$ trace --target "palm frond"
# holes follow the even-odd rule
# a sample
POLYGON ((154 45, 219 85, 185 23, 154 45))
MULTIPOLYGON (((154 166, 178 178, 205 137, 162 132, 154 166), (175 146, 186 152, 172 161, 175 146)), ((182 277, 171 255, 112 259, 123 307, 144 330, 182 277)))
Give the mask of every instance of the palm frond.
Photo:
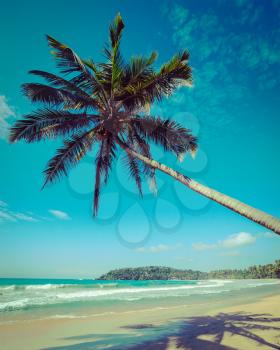
MULTIPOLYGON (((150 159, 152 159, 152 157, 149 144, 145 141, 145 139, 140 136, 135 128, 132 127, 130 141, 136 145, 136 148, 139 153, 150 159)), ((157 190, 157 184, 155 174, 155 169, 151 167, 148 164, 144 163, 142 164, 144 173, 147 177, 150 183, 153 184, 152 188, 155 193, 157 190)))
POLYGON ((102 84, 108 95, 111 96, 120 88, 124 73, 125 65, 124 61, 122 57, 118 48, 111 51, 105 47, 105 54, 109 61, 108 63, 102 63, 98 65, 101 69, 102 80, 102 84))
POLYGON ((65 89, 65 90, 70 92, 81 99, 82 102, 88 106, 92 106, 93 108, 97 108, 98 106, 98 101, 97 101, 85 91, 76 84, 71 81, 65 79, 61 77, 51 73, 39 70, 31 70, 29 73, 43 78, 51 84, 51 86, 65 89))
POLYGON ((103 174, 105 169, 105 165, 103 159, 103 153, 105 145, 104 141, 101 141, 100 147, 98 153, 96 157, 96 161, 95 180, 94 194, 93 207, 93 212, 94 216, 96 216, 98 212, 101 183, 101 179, 102 175, 103 174))
POLYGON ((109 29, 110 35, 110 39, 112 48, 114 48, 119 44, 121 37, 122 32, 124 28, 124 24, 121 16, 119 12, 110 26, 109 29))
POLYGON ((103 155, 103 161, 105 165, 104 173, 104 180, 105 184, 106 184, 108 180, 109 172, 110 171, 112 167, 112 163, 116 156, 116 146, 114 141, 113 136, 109 136, 106 140, 103 155))
POLYGON ((133 178, 134 179, 138 189, 139 193, 141 197, 143 196, 142 189, 142 183, 141 176, 140 165, 139 161, 130 155, 131 154, 126 153, 125 156, 125 163, 129 171, 131 178, 133 178))
POLYGON ((78 75, 72 78, 72 82, 83 88, 88 90, 93 93, 97 90, 97 86, 94 75, 90 71, 87 66, 83 61, 71 48, 66 45, 61 43, 52 37, 47 34, 47 39, 50 46, 54 49, 53 53, 57 63, 57 67, 59 68, 61 73, 65 74, 78 73, 78 75))
POLYGON ((195 136, 191 135, 190 131, 182 126, 176 122, 168 119, 167 120, 163 120, 157 117, 146 116, 144 117, 140 117, 132 118, 131 122, 132 122, 137 132, 145 138, 163 146, 164 150, 173 152, 177 155, 190 151, 194 152, 197 147, 197 140, 195 136))
POLYGON ((87 76, 89 80, 91 77, 86 67, 80 58, 71 48, 64 44, 63 44, 52 37, 48 35, 47 36, 48 44, 55 50, 51 53, 53 53, 56 59, 58 68, 60 68, 61 72, 65 74, 76 72, 85 73, 87 76))
POLYGON ((152 70, 151 66, 155 61, 157 58, 157 52, 152 52, 150 56, 149 57, 145 57, 141 56, 132 57, 130 63, 125 66, 122 82, 122 87, 126 87, 133 84, 146 81, 150 78, 152 73, 153 73, 153 68, 152 70))
POLYGON ((83 62, 93 73, 94 78, 93 79, 95 86, 94 93, 97 94, 101 101, 102 101, 103 105, 107 105, 107 101, 108 95, 105 88, 104 87, 104 79, 103 75, 102 70, 99 69, 100 65, 96 65, 93 61, 94 60, 89 59, 85 60, 84 58, 83 62))
POLYGON ((83 133, 76 134, 69 139, 65 140, 63 147, 57 150, 57 154, 48 162, 47 167, 44 172, 46 176, 42 189, 49 183, 51 183, 58 179, 63 175, 67 175, 68 171, 70 167, 76 165, 85 154, 91 149, 92 145, 95 140, 95 129, 92 129, 83 133))
POLYGON ((104 85, 106 90, 111 97, 118 88, 122 79, 123 74, 124 70, 124 61, 120 53, 119 46, 120 48, 120 41, 123 29, 124 29, 124 24, 120 15, 118 13, 113 22, 109 27, 110 41, 110 45, 105 46, 104 50, 105 56, 108 59, 109 63, 104 63, 99 65, 101 68, 103 80, 104 85))
POLYGON ((119 100, 122 101, 123 105, 130 110, 143 107, 148 103, 149 105, 156 100, 161 101, 164 96, 169 96, 178 86, 185 85, 191 86, 192 82, 192 74, 191 69, 187 62, 189 55, 186 50, 183 53, 176 55, 168 62, 161 67, 158 73, 151 74, 148 79, 141 82, 136 81, 136 83, 128 85, 124 90, 125 90, 123 94, 119 96, 119 100))
POLYGON ((26 83, 22 85, 22 90, 25 95, 33 102, 42 103, 46 104, 50 106, 63 106, 64 109, 77 109, 86 108, 90 107, 93 108, 97 107, 93 99, 90 100, 79 95, 76 95, 71 92, 61 88, 56 88, 44 84, 36 83, 26 83))
POLYGON ((81 113, 76 114, 59 110, 41 109, 33 113, 25 116, 21 119, 17 121, 11 129, 9 139, 11 143, 23 139, 28 142, 32 142, 39 141, 46 138, 51 138, 75 132, 86 127, 90 127, 94 124, 99 121, 100 117, 96 115, 81 113))
POLYGON ((104 184, 106 184, 108 180, 109 172, 111 170, 113 161, 116 155, 116 147, 113 136, 111 135, 101 142, 100 147, 96 159, 96 170, 94 196, 94 202, 93 206, 94 212, 94 216, 96 216, 98 211, 99 203, 99 199, 101 186, 102 176, 104 180, 104 184))

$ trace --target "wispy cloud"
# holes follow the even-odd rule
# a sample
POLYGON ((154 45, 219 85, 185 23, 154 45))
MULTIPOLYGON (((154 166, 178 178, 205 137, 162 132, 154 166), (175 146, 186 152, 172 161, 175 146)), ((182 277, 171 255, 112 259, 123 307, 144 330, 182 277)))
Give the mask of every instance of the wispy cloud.
MULTIPOLYGON (((53 220, 49 217, 46 217, 38 215, 36 215, 32 212, 28 211, 22 212, 16 211, 10 208, 8 204, 4 201, 0 199, 0 223, 7 222, 22 222, 20 221, 31 222, 48 221, 53 220)), ((54 209, 50 209, 49 212, 52 216, 61 220, 70 220, 71 218, 68 213, 67 213, 63 211, 54 209)))
POLYGON ((1 210, 0 211, 0 222, 7 221, 17 221, 15 217, 7 211, 1 210))
POLYGON ((70 220, 71 218, 66 212, 59 210, 54 209, 50 209, 49 212, 55 217, 62 220, 70 220))
POLYGON ((33 222, 37 222, 40 220, 39 219, 28 213, 16 212, 10 209, 7 203, 3 201, 0 200, 0 222, 11 222, 22 221, 33 222))
POLYGON ((36 218, 35 218, 32 216, 22 213, 13 213, 14 217, 20 220, 31 222, 37 222, 40 221, 36 218))
POLYGON ((245 232, 241 232, 229 236, 225 239, 214 243, 210 243, 198 242, 193 244, 192 247, 194 250, 201 251, 211 250, 218 249, 232 249, 248 245, 253 245, 256 241, 256 237, 249 233, 245 232))
POLYGON ((173 251, 178 249, 182 247, 182 244, 178 243, 178 244, 170 246, 171 245, 159 244, 155 246, 145 247, 143 247, 137 248, 136 251, 142 253, 160 253, 164 252, 173 251))
POLYGON ((6 96, 2 95, 0 95, 0 139, 2 139, 6 140, 7 138, 8 130, 10 125, 8 121, 8 119, 15 116, 15 112, 13 107, 9 105, 7 100, 6 96))
MULTIPOLYGON (((237 0, 229 3, 227 7, 229 12, 228 16, 220 16, 219 7, 224 8, 223 2, 216 2, 217 9, 211 8, 200 11, 190 10, 186 2, 182 5, 175 2, 169 2, 165 7, 164 13, 172 27, 173 33, 172 38, 174 43, 179 49, 186 48, 190 51, 190 63, 193 68, 194 82, 194 88, 191 92, 183 89, 172 98, 174 105, 169 99, 166 115, 176 112, 176 105, 188 105, 188 111, 193 113, 211 127, 215 133, 218 127, 226 128, 231 126, 235 116, 240 112, 240 102, 244 111, 251 108, 248 102, 252 96, 252 85, 260 92, 264 90, 272 89, 279 85, 280 77, 279 69, 280 43, 278 39, 280 34, 280 27, 272 24, 269 32, 263 29, 263 25, 266 13, 263 5, 259 2, 254 3, 251 1, 237 0), (236 33, 235 26, 242 26, 242 30, 236 33), (215 129, 211 126, 215 124, 215 129)), ((272 15, 271 23, 276 23, 277 10, 272 15)))

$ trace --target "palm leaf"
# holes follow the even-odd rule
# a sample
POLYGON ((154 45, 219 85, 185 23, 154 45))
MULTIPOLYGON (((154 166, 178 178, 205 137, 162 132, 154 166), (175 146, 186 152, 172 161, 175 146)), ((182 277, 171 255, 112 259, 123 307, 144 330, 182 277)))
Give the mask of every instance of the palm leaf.
POLYGON ((105 45, 104 51, 105 55, 109 61, 109 63, 99 64, 102 70, 102 74, 106 88, 107 93, 108 91, 111 97, 119 87, 121 82, 124 70, 124 62, 119 50, 121 35, 124 28, 124 24, 120 15, 118 13, 113 22, 109 27, 110 41, 110 47, 105 45))
POLYGON ((131 110, 137 108, 144 107, 147 103, 150 104, 156 100, 161 101, 164 96, 169 96, 179 85, 191 85, 192 81, 192 74, 191 69, 187 62, 189 55, 185 50, 183 53, 176 55, 168 62, 161 67, 158 73, 152 73, 147 80, 141 81, 136 81, 136 83, 128 85, 124 90, 123 94, 118 97, 125 107, 131 110))
POLYGON ((64 146, 57 150, 57 154, 49 161, 46 169, 44 172, 46 176, 45 181, 42 188, 43 188, 49 183, 51 183, 58 179, 63 175, 67 175, 68 171, 70 167, 76 165, 85 154, 90 150, 95 139, 95 129, 77 134, 68 139, 64 141, 64 146))
POLYGON ((116 145, 114 141, 112 134, 111 136, 101 142, 99 150, 96 159, 96 169, 95 182, 94 195, 93 212, 96 217, 98 210, 101 185, 102 176, 104 179, 104 183, 106 184, 108 180, 109 172, 111 170, 113 161, 116 155, 116 145))
POLYGON ((52 53, 54 54, 57 64, 57 66, 63 74, 79 73, 78 75, 72 78, 72 82, 83 88, 88 90, 93 93, 97 91, 97 85, 94 77, 91 73, 87 66, 83 61, 71 48, 66 45, 61 43, 52 37, 47 34, 47 39, 49 44, 54 50, 52 53))
POLYGON ((57 63, 57 65, 60 69, 62 73, 66 74, 75 72, 86 73, 87 78, 90 80, 91 77, 85 66, 80 58, 71 48, 64 44, 63 44, 52 37, 48 35, 47 34, 47 39, 50 46, 55 50, 51 53, 53 53, 56 59, 57 63))
POLYGON ((10 142, 14 142, 23 139, 29 142, 39 141, 42 139, 55 137, 72 133, 80 129, 91 126, 99 120, 100 116, 81 113, 75 114, 70 112, 45 109, 41 109, 29 115, 24 116, 24 118, 17 121, 10 131, 10 142))
POLYGON ((150 77, 153 72, 153 70, 151 66, 155 61, 157 58, 157 54, 156 52, 152 52, 150 56, 148 58, 141 56, 132 57, 130 63, 125 67, 123 76, 122 85, 124 88, 130 85, 132 85, 136 83, 147 81, 150 77))
POLYGON ((124 28, 124 24, 121 17, 120 13, 118 13, 113 22, 110 26, 109 29, 110 35, 110 39, 112 48, 114 48, 119 44, 121 37, 122 32, 124 28))
POLYGON ((162 119, 149 116, 143 117, 136 117, 131 120, 135 128, 139 134, 148 139, 158 144, 162 145, 165 150, 173 152, 177 155, 190 151, 194 152, 197 147, 197 142, 196 138, 191 134, 189 130, 183 127, 175 121, 168 120, 162 120, 162 119))
POLYGON ((125 156, 125 164, 127 167, 129 171, 131 178, 133 178, 134 179, 138 189, 139 193, 141 197, 143 196, 142 189, 141 173, 140 169, 140 165, 139 161, 130 155, 131 154, 126 153, 125 156))
POLYGON ((105 165, 104 171, 105 173, 104 180, 105 184, 107 183, 108 179, 109 171, 110 171, 112 167, 112 163, 116 156, 116 146, 114 141, 113 136, 109 136, 106 140, 103 154, 103 161, 105 165))
POLYGON ((63 78, 51 73, 39 70, 33 70, 28 73, 42 77, 48 81, 51 85, 51 86, 65 89, 81 99, 87 106, 92 106, 93 108, 97 108, 98 106, 98 102, 91 96, 76 84, 63 78))
POLYGON ((71 92, 61 88, 54 88, 54 87, 38 83, 26 83, 22 85, 22 90, 25 95, 33 102, 42 103, 46 104, 50 106, 57 106, 55 107, 62 106, 66 109, 79 109, 89 107, 95 107, 93 98, 90 100, 81 96, 77 96, 71 92))
MULTIPOLYGON (((131 137, 132 141, 136 146, 139 153, 146 157, 150 159, 152 159, 151 150, 150 152, 150 147, 146 141, 138 134, 136 129, 132 127, 131 133, 131 137)), ((157 186, 155 174, 155 169, 149 166, 148 164, 144 163, 143 165, 142 163, 143 169, 143 170, 148 179, 153 186, 151 186, 154 192, 158 191, 157 190, 157 186)))
POLYGON ((96 157, 96 167, 95 182, 94 195, 93 212, 94 216, 96 216, 98 211, 99 205, 100 190, 101 184, 101 178, 104 171, 106 167, 103 160, 103 153, 105 145, 106 144, 102 141, 100 145, 100 147, 98 153, 96 157))

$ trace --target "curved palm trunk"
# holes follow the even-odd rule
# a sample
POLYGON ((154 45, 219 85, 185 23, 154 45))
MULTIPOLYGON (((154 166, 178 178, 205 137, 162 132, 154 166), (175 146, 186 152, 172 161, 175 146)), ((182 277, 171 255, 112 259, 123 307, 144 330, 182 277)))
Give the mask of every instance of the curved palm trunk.
POLYGON ((165 173, 177 180, 196 192, 224 206, 249 219, 255 222, 280 235, 280 220, 262 211, 248 205, 238 200, 224 194, 199 183, 196 181, 189 178, 167 166, 156 161, 148 158, 136 152, 130 148, 124 143, 120 140, 118 140, 118 143, 121 147, 125 151, 132 156, 142 161, 148 165, 165 173))

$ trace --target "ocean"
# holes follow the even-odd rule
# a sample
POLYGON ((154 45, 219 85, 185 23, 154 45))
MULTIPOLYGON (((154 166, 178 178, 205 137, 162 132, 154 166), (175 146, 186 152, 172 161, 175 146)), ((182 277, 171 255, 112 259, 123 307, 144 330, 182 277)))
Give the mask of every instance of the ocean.
POLYGON ((109 281, 65 279, 0 279, 0 324, 12 322, 46 318, 85 318, 91 316, 114 313, 126 310, 135 310, 170 307, 177 305, 209 303, 219 300, 225 300, 225 306, 236 298, 250 300, 250 294, 264 296, 276 291, 280 291, 280 280, 212 280, 190 281, 173 280, 163 281, 109 281))

